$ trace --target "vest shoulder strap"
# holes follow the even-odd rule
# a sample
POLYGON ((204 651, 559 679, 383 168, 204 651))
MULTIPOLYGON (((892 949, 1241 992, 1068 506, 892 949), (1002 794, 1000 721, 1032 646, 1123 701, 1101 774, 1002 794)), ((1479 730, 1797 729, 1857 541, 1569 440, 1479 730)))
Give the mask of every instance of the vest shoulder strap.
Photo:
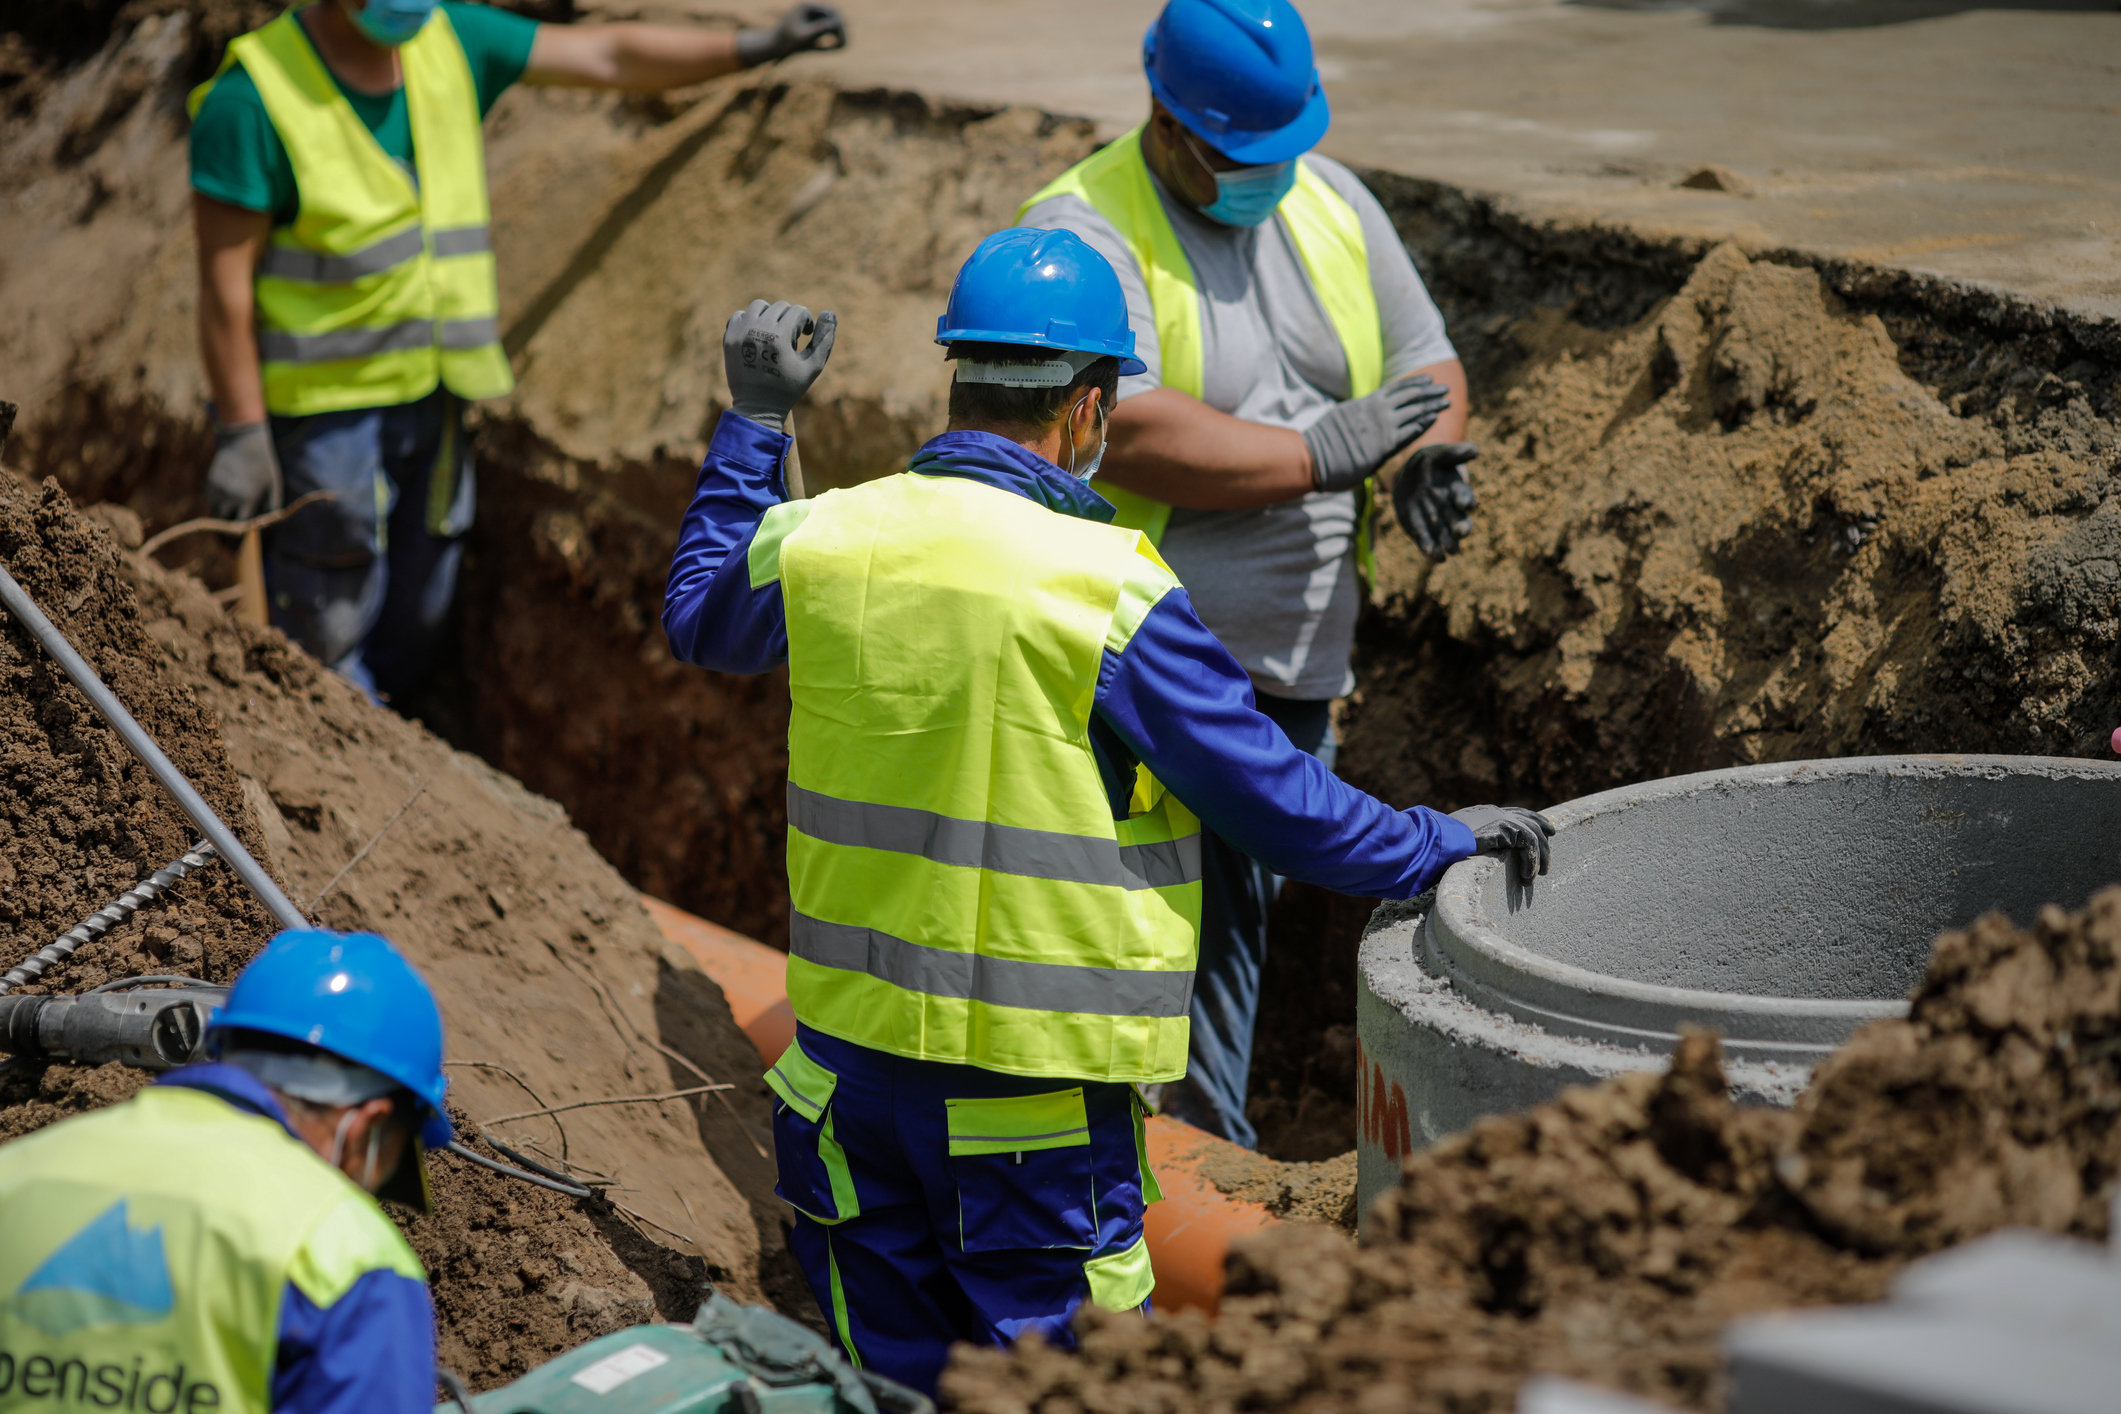
POLYGON ((1349 365, 1351 399, 1368 395, 1381 385, 1383 360, 1382 331, 1371 279, 1366 240, 1357 211, 1305 160, 1299 158, 1296 183, 1276 212, 1287 225, 1314 288, 1343 346, 1349 365))
POLYGON ((400 1232, 371 1200, 350 1192, 308 1233, 290 1265, 287 1277, 318 1307, 330 1307, 370 1271, 387 1270, 416 1281, 425 1281, 424 1269, 400 1232))

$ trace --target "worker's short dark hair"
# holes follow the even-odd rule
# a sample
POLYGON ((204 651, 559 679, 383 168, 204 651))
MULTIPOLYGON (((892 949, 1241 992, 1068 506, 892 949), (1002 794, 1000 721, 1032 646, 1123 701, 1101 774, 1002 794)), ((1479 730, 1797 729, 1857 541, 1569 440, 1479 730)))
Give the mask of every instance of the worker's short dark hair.
MULTIPOLYGON (((1049 430, 1090 387, 1102 390, 1102 405, 1109 416, 1116 397, 1120 359, 1104 355, 1091 362, 1067 386, 1018 388, 988 383, 968 383, 954 378, 949 397, 949 416, 952 424, 968 423, 1014 427, 1041 434, 1049 430)), ((956 360, 988 364, 1038 364, 1056 356, 1052 352, 1030 346, 965 341, 949 346, 956 360)))

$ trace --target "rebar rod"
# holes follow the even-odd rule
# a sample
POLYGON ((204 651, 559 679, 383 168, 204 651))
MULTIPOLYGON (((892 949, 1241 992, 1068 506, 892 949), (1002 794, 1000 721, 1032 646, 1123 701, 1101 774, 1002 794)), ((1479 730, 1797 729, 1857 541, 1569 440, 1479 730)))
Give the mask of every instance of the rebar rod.
POLYGON ((213 845, 201 840, 182 856, 140 883, 32 956, 0 976, 0 994, 40 978, 80 948, 131 917, 138 910, 196 869, 219 857, 213 845))
POLYGON ((32 634, 197 825, 200 831, 284 928, 309 928, 308 921, 104 683, 88 663, 37 606, 6 568, 0 565, 0 603, 32 634))

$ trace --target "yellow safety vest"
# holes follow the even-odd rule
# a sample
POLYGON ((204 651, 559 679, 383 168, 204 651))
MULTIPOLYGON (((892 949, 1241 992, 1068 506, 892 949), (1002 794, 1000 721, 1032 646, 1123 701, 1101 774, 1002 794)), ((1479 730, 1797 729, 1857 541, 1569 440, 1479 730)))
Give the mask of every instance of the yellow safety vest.
MULTIPOLYGON (((1159 341, 1162 385, 1198 398, 1203 394, 1203 340, 1199 289, 1189 262, 1157 194, 1140 149, 1139 126, 1059 176, 1023 205, 1017 218, 1038 203, 1066 193, 1081 198, 1109 221, 1133 252, 1149 291, 1159 341)), ((1370 277, 1366 243, 1358 212, 1299 158, 1296 182, 1274 213, 1287 227, 1314 289, 1343 346, 1350 375, 1350 399, 1365 396, 1381 385, 1384 352, 1381 325, 1370 277)), ((1120 509, 1116 524, 1139 528, 1160 544, 1172 507, 1102 481, 1096 489, 1120 509)), ((1374 513, 1374 483, 1363 482, 1362 530, 1357 538, 1359 560, 1372 581, 1369 523, 1374 513)))
POLYGON ((284 1289, 290 1281, 318 1306, 331 1306, 368 1272, 382 1268, 424 1282, 420 1262, 373 1200, 274 1122, 200 1090, 153 1086, 126 1103, 65 1121, 0 1148, 0 1411, 78 1408, 268 1414, 284 1289))
MULTIPOLYGON (((265 402, 271 413, 293 416, 410 402, 430 393, 439 381, 466 400, 499 396, 514 387, 498 328, 498 300, 477 92, 467 59, 445 13, 438 9, 412 40, 399 47, 418 184, 376 142, 339 90, 292 12, 231 42, 220 70, 243 63, 288 153, 300 193, 296 219, 275 232, 254 277, 265 402)), ((190 95, 193 116, 220 73, 190 95)))
POLYGON ((956 477, 906 473, 772 509, 762 521, 748 559, 753 587, 780 582, 786 608, 791 696, 788 865, 793 906, 788 991, 797 1019, 821 1031, 885 1052, 1018 1074, 1151 1083, 1184 1075, 1200 912, 1199 821, 1141 767, 1126 819, 1116 819, 1091 749, 1090 720, 1103 652, 1121 650, 1176 579, 1141 533, 1055 513, 1012 492, 956 477))

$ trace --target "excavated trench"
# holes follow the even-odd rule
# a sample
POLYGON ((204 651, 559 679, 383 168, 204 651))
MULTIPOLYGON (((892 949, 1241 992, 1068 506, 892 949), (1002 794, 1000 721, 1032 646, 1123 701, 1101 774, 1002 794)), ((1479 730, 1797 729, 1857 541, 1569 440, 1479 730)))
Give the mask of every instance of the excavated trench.
MULTIPOLYGON (((1371 172, 1473 372, 1481 527, 1460 557, 1431 569, 1388 527, 1344 725, 1343 774, 1396 803, 1551 802, 1662 775, 1800 757, 1937 750, 2098 756, 2121 709, 2121 442, 2113 427, 2121 335, 2048 309, 1872 267, 1529 222, 1462 190, 1371 172)), ((447 737, 555 800, 634 885, 755 937, 784 942, 784 681, 706 675, 671 662, 658 623, 662 582, 699 456, 720 408, 719 331, 728 311, 755 296, 787 296, 842 314, 834 367, 798 417, 802 467, 813 491, 889 472, 941 424, 945 371, 929 333, 957 263, 1046 176, 1092 149, 1088 125, 1031 111, 950 109, 909 94, 728 81, 667 102, 512 92, 491 119, 490 152, 506 333, 522 386, 474 416, 482 483, 452 663, 412 711, 447 737)), ((205 4, 144 21, 40 92, 34 121, 0 150, 27 237, 0 279, 0 297, 36 316, 0 343, 27 379, 15 465, 88 499, 123 500, 155 528, 195 512, 207 438, 190 338, 190 251, 165 237, 184 203, 176 97, 197 66, 205 4), (89 287, 113 259, 140 272, 121 303, 89 287), (114 118, 96 86, 138 86, 114 118)), ((1278 905, 1254 1104, 1270 1153, 1309 1160, 1353 1147, 1355 953, 1369 905, 1297 886, 1278 905)), ((204 539, 163 556, 225 583, 221 553, 204 539)))

